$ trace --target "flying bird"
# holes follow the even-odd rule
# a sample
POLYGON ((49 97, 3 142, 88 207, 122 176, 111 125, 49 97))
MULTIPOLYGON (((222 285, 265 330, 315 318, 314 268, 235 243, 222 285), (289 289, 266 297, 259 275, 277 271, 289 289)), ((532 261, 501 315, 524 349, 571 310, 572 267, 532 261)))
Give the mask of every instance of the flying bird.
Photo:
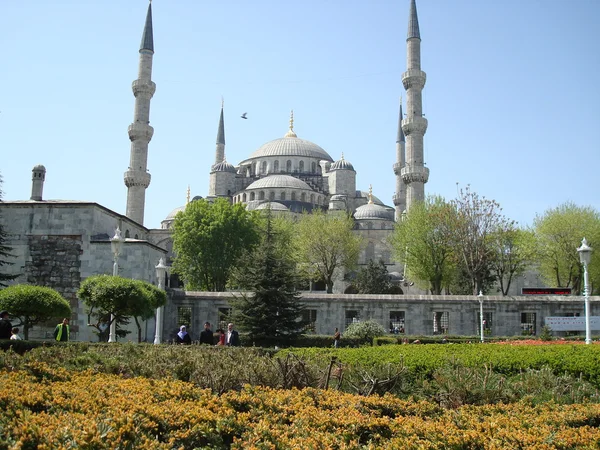
POLYGON ((240 117, 243 119, 247 119, 247 112, 244 112, 240 117))

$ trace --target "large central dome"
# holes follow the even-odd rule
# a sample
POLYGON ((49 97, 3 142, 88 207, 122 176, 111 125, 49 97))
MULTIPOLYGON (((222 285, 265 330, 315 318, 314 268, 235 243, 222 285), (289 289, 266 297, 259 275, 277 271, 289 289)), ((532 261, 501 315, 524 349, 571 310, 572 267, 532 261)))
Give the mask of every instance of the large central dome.
POLYGON ((330 155, 321 147, 309 141, 295 137, 285 137, 273 140, 263 145, 251 155, 249 159, 253 159, 262 157, 285 156, 294 156, 318 158, 322 160, 333 161, 330 155))

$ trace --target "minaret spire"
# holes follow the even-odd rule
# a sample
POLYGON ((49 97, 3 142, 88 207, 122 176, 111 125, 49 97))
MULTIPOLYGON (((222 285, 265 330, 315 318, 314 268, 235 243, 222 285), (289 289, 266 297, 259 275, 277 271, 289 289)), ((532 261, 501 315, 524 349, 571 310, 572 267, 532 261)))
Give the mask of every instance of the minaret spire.
POLYGON ((402 101, 402 97, 400 97, 399 117, 396 144, 396 162, 393 167, 396 178, 396 192, 393 198, 394 206, 395 204, 395 220, 400 221, 402 217, 402 213, 406 210, 406 186, 402 178, 401 173, 402 168, 405 166, 405 136, 402 127, 403 114, 402 101))
POLYGON ((222 99, 221 107, 216 144, 215 160, 215 164, 223 162, 225 158, 225 141, 224 118, 224 102, 222 99))
POLYGON ((429 177, 429 169, 424 166, 424 149, 423 138, 427 129, 428 121, 423 117, 422 108, 422 93, 426 80, 426 74, 421 69, 421 57, 420 50, 421 40, 415 0, 411 0, 410 6, 407 45, 407 71, 402 74, 402 81, 407 94, 407 118, 402 120, 402 131, 406 136, 405 160, 400 172, 403 181, 406 186, 406 211, 410 209, 411 204, 425 199, 424 186, 429 177))
POLYGON ((132 89, 135 97, 134 122, 127 128, 131 144, 129 169, 124 173, 124 182, 128 189, 127 198, 126 216, 142 225, 144 221, 145 197, 145 191, 149 185, 151 178, 147 169, 148 145, 153 135, 154 130, 149 124, 150 102, 156 88, 155 83, 151 80, 153 56, 154 52, 151 3, 149 3, 146 20, 139 52, 138 79, 133 82, 132 89))
POLYGON ((289 129, 285 136, 283 137, 289 137, 296 138, 297 136, 293 129, 294 125, 294 113, 292 108, 289 123, 289 129))

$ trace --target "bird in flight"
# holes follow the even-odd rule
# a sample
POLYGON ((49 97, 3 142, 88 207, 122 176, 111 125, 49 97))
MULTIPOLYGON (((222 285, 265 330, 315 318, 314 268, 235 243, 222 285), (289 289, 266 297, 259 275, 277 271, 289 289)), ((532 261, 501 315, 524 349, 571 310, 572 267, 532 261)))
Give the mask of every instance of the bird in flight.
POLYGON ((247 112, 244 112, 240 117, 243 119, 247 119, 247 112))

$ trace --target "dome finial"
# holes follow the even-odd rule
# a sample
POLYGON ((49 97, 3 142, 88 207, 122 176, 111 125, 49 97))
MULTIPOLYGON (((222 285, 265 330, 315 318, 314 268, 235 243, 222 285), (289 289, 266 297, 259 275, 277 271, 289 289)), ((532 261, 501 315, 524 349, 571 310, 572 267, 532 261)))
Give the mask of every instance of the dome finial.
POLYGON ((344 154, 342 151, 341 155, 341 159, 343 162, 344 158, 344 154))
POLYGON ((190 185, 189 184, 187 188, 186 203, 186 207, 190 202, 191 192, 190 185))
POLYGON ((369 191, 368 198, 369 196, 368 204, 373 204, 372 186, 370 183, 369 187, 369 191))
POLYGON ((289 130, 286 134, 285 137, 292 137, 296 138, 297 136, 293 129, 294 122, 294 118, 293 109, 291 111, 290 120, 289 122, 290 126, 289 130))

